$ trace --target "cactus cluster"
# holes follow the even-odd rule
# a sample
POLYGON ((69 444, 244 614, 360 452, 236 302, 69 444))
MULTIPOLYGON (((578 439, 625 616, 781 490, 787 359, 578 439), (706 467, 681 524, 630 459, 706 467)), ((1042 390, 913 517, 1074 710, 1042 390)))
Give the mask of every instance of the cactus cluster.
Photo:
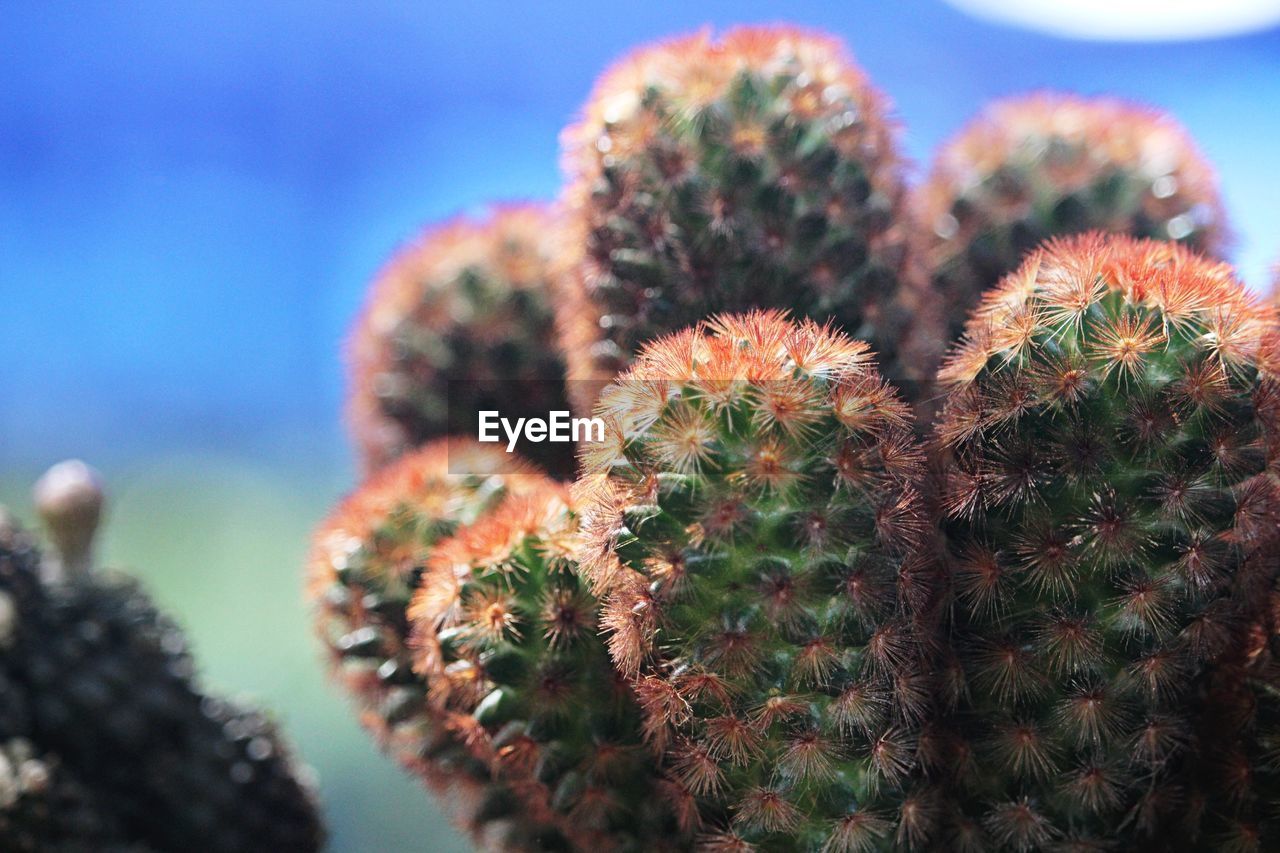
MULTIPOLYGON (((569 398, 604 424, 603 437, 583 442, 571 487, 459 433, 457 424, 400 432, 395 455, 431 436, 453 433, 390 464, 345 499, 317 532, 308 588, 333 668, 377 738, 442 798, 456 822, 484 849, 810 853, 1272 850, 1280 839, 1280 319, 1275 305, 1250 295, 1221 260, 1228 232, 1211 169, 1171 118, 1117 101, 1042 94, 1000 103, 944 148, 929 179, 909 190, 886 101, 834 39, 778 26, 680 38, 636 51, 606 72, 564 140, 567 183, 547 227, 537 290, 554 312, 564 374, 569 398)), ((376 346, 407 360, 386 329, 417 335, 414 352, 470 353, 477 376, 507 369, 459 340, 544 341, 546 313, 460 312, 411 321, 397 308, 376 346)), ((439 396, 441 370, 386 359, 356 374, 352 407, 389 417, 387 388, 404 400, 439 396)), ((410 291, 466 300, 495 273, 466 252, 441 242, 410 291)), ((389 286, 380 281, 356 340, 367 333, 389 286)), ((528 399, 498 402, 551 410, 532 385, 528 399)))
POLYGON ((0 846, 7 850, 216 851, 317 851, 324 842, 310 785, 294 764, 289 749, 266 718, 205 693, 194 680, 194 664, 181 631, 156 608, 134 580, 91 568, 87 555, 102 500, 80 466, 57 468, 38 496, 62 552, 43 564, 31 540, 10 520, 0 524, 0 780, 0 846))

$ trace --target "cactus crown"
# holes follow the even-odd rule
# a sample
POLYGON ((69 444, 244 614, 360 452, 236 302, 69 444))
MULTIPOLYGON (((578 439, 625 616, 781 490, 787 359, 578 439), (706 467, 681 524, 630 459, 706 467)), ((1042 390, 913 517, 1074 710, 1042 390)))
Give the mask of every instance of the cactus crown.
MULTIPOLYGON (((565 367, 556 342, 550 287, 550 268, 555 219, 547 209, 534 206, 501 207, 479 220, 460 219, 429 230, 395 256, 374 281, 367 305, 349 342, 352 375, 349 414, 370 471, 427 440, 453 433, 472 433, 477 410, 500 408, 513 415, 546 415, 549 411, 567 408, 564 384, 565 367)), ((541 445, 544 451, 563 468, 569 463, 555 456, 556 446, 541 445)))
POLYGON ((580 299, 565 299, 574 310, 561 311, 572 377, 612 377, 647 341, 698 322, 717 312, 784 307, 799 316, 832 317, 856 335, 874 334, 873 342, 885 358, 893 351, 907 312, 892 308, 905 237, 896 226, 902 195, 901 166, 884 100, 835 40, 787 28, 740 28, 717 40, 705 33, 641 48, 603 75, 586 106, 582 121, 565 132, 567 229, 573 247, 584 247, 585 258, 563 285, 580 299))
POLYGON ((672 775, 691 803, 687 821, 704 824, 716 845, 795 843, 797 849, 868 850, 896 830, 915 841, 923 830, 917 802, 908 796, 900 814, 877 797, 908 786, 915 759, 914 720, 924 711, 925 689, 909 627, 925 587, 902 556, 921 531, 921 510, 915 488, 922 457, 906 429, 907 410, 873 368, 865 345, 811 321, 792 322, 776 311, 718 317, 701 327, 649 344, 629 371, 603 395, 599 410, 609 424, 605 442, 585 452, 583 571, 608 600, 603 618, 615 662, 634 682, 652 742, 672 755, 672 775))
POLYGON ((937 435, 945 450, 943 491, 955 602, 954 646, 967 694, 960 729, 974 755, 971 814, 997 843, 1023 851, 1055 840, 1084 843, 1110 837, 1119 825, 1146 836, 1172 821, 1177 769, 1188 753, 1195 691, 1208 667, 1239 641, 1237 627, 1265 598, 1272 577, 1251 556, 1274 538, 1277 500, 1270 477, 1278 426, 1275 317, 1234 281, 1227 266, 1208 262, 1173 244, 1089 236, 1050 243, 986 296, 940 376, 952 388, 937 435))
POLYGON ((924 261, 933 272, 933 286, 951 306, 951 335, 959 334, 966 314, 989 285, 1017 267, 1028 253, 1044 239, 1097 229, 1136 237, 1178 240, 1199 251, 1217 255, 1226 247, 1226 225, 1214 173, 1183 128, 1165 113, 1119 100, 1043 93, 995 102, 939 151, 930 174, 913 199, 924 261))

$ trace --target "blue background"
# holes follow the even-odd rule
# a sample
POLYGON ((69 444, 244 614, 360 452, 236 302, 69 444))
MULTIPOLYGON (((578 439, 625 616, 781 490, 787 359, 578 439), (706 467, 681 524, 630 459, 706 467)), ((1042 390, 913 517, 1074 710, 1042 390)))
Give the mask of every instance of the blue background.
POLYGON ((607 62, 642 41, 699 27, 786 19, 840 34, 898 108, 906 152, 924 167, 934 146, 992 97, 1039 87, 1125 95, 1172 110, 1218 166, 1238 236, 1236 257, 1247 280, 1264 289, 1267 266, 1280 250, 1280 30, 1216 41, 1136 45, 1067 41, 979 22, 936 2, 690 2, 674 4, 338 3, 0 3, 0 496, 26 510, 25 489, 39 469, 65 455, 82 455, 103 467, 118 497, 105 551, 112 560, 134 566, 190 627, 215 685, 259 694, 280 710, 306 758, 321 770, 338 849, 404 849, 429 832, 437 850, 457 848, 416 790, 376 757, 322 678, 297 597, 306 530, 353 477, 340 420, 342 339, 369 277, 392 248, 422 224, 493 200, 553 197, 559 184, 557 137, 607 62))

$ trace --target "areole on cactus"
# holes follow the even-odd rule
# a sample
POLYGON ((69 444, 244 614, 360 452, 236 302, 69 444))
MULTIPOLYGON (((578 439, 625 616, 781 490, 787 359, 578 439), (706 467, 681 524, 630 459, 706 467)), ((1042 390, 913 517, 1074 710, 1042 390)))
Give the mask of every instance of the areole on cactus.
POLYGON ((911 551, 927 523, 917 491, 924 458, 908 428, 909 411, 874 369, 866 345, 812 321, 792 322, 776 311, 729 315, 647 345, 629 371, 605 391, 598 411, 608 423, 605 442, 584 452, 584 574, 606 602, 603 621, 615 662, 638 693, 650 742, 670 756, 673 778, 686 789, 707 849, 859 851, 922 843, 930 829, 930 808, 918 791, 919 727, 930 693, 914 628, 931 605, 932 583, 911 551))
POLYGON ((953 848, 1036 850, 1055 844, 1117 844, 1175 850, 1195 837, 1198 816, 1184 808, 1185 768, 1193 766, 1196 700, 1219 664, 1248 639, 1241 632, 1266 609, 1275 561, 1256 557, 1277 545, 1275 469, 1278 417, 1276 317, 1235 282, 1230 269, 1172 244, 1090 236, 1056 242, 1037 252, 984 298, 940 374, 950 391, 938 430, 954 619, 948 631, 961 688, 950 698, 966 771, 956 780, 961 804, 953 848))

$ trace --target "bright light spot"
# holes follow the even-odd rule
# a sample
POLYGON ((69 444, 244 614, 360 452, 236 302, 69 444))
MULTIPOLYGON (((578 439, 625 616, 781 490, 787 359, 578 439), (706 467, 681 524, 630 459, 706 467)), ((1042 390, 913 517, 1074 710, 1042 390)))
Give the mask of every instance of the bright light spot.
POLYGON ((1165 175, 1153 181, 1152 188, 1152 192, 1155 197, 1162 199, 1171 197, 1177 190, 1178 186, 1176 177, 1170 175, 1165 175))
POLYGON ((953 5, 980 17, 1073 38, 1120 41, 1190 40, 1234 35, 1268 28, 1280 24, 1280 0, 1218 0, 1209 4, 1203 0, 1042 0, 947 0, 953 5))
POLYGON ((1192 232, 1194 225, 1190 216, 1186 214, 1181 214, 1169 220, 1166 227, 1170 238, 1176 240, 1180 240, 1186 237, 1192 232))
POLYGON ((944 214, 937 219, 934 225, 934 229, 937 236, 945 240, 953 238, 959 232, 959 222, 952 214, 944 214))

